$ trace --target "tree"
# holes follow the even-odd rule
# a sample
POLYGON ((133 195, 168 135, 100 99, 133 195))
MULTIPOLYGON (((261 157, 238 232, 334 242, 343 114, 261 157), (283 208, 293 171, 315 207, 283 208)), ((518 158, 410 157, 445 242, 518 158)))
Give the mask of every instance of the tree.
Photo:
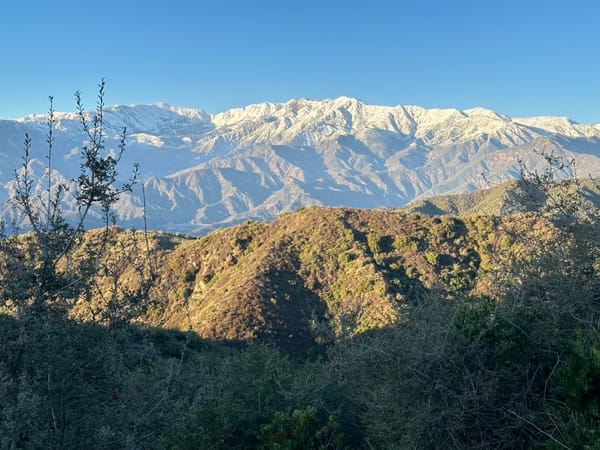
POLYGON ((546 162, 544 171, 532 171, 522 164, 521 171, 521 181, 525 187, 532 189, 540 195, 526 197, 530 204, 532 199, 540 214, 550 219, 562 233, 557 233, 555 250, 539 272, 543 277, 535 277, 541 294, 536 297, 553 306, 554 328, 560 330, 556 335, 560 338, 555 359, 555 364, 546 382, 545 408, 536 418, 534 426, 547 434, 550 448, 597 448, 600 437, 600 318, 598 307, 600 299, 600 253, 598 244, 600 240, 600 184, 597 178, 582 179, 577 176, 575 160, 551 153, 539 152, 546 162), (567 179, 560 176, 566 173, 571 174, 567 179))
POLYGON ((87 281, 97 270, 99 257, 109 241, 109 227, 115 220, 111 209, 122 193, 130 191, 137 176, 137 165, 130 180, 121 186, 115 186, 118 163, 125 149, 126 129, 123 130, 118 152, 115 156, 104 147, 104 80, 99 85, 98 101, 95 111, 88 115, 84 110, 79 91, 75 94, 79 119, 87 142, 83 147, 80 176, 70 183, 57 181, 52 164, 54 144, 55 115, 51 96, 48 117, 46 188, 44 192, 36 192, 35 186, 41 184, 32 175, 31 140, 27 134, 25 138, 22 169, 15 171, 15 196, 12 200, 16 209, 24 216, 29 232, 23 237, 18 236, 18 228, 10 237, 6 232, 6 226, 3 227, 2 248, 3 262, 8 273, 20 273, 24 275, 6 279, 1 291, 3 302, 14 308, 18 318, 26 319, 33 312, 42 313, 49 312, 64 313, 88 286, 87 281), (87 217, 95 208, 99 210, 105 224, 104 234, 94 247, 88 247, 86 257, 73 264, 73 252, 82 242, 87 217), (72 222, 65 217, 64 207, 67 196, 76 203, 76 216, 72 222))
MULTIPOLYGON (((96 377, 106 378, 110 374, 105 364, 117 342, 98 341, 98 332, 88 327, 74 327, 68 316, 76 302, 89 301, 97 294, 94 279, 97 275, 118 277, 119 266, 111 266, 103 258, 109 247, 115 244, 112 226, 116 222, 112 209, 121 194, 130 191, 137 178, 137 165, 127 183, 117 186, 117 166, 125 149, 126 129, 122 134, 117 152, 105 148, 104 90, 105 82, 100 81, 96 109, 89 113, 85 111, 79 91, 75 93, 77 112, 86 142, 83 146, 79 177, 69 182, 60 180, 53 167, 55 119, 52 96, 48 116, 46 168, 43 180, 33 176, 30 137, 25 135, 23 164, 14 177, 15 196, 12 200, 15 209, 24 219, 26 225, 25 234, 15 225, 11 232, 3 222, 0 237, 0 304, 3 311, 14 317, 18 326, 12 339, 4 343, 4 358, 0 366, 0 390, 5 389, 1 400, 6 403, 0 422, 1 446, 12 448, 42 445, 57 448, 69 447, 81 424, 74 420, 74 412, 82 407, 75 398, 91 400, 83 387, 92 367, 96 377), (86 222, 91 213, 102 216, 104 228, 86 238, 86 222), (75 204, 75 218, 66 216, 66 203, 75 204)), ((144 288, 133 293, 115 284, 109 295, 111 308, 102 316, 104 324, 126 323, 131 319, 132 303, 145 301, 152 281, 151 272, 143 268, 149 261, 143 261, 138 267, 140 276, 149 278, 141 284, 144 288)))

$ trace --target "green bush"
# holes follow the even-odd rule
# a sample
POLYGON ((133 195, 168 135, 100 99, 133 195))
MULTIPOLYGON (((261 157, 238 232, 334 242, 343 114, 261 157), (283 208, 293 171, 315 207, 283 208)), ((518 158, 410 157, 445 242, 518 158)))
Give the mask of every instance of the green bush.
POLYGON ((429 264, 433 266, 433 267, 437 267, 439 264, 440 260, 440 256, 439 254, 435 252, 429 251, 424 254, 425 258, 429 264))
POLYGON ((281 412, 276 412, 272 421, 260 429, 258 450, 292 450, 315 449, 323 450, 328 449, 341 449, 344 445, 344 435, 339 432, 340 426, 335 416, 331 415, 324 420, 319 418, 314 407, 310 406, 304 409, 296 409, 290 414, 285 414, 281 412))

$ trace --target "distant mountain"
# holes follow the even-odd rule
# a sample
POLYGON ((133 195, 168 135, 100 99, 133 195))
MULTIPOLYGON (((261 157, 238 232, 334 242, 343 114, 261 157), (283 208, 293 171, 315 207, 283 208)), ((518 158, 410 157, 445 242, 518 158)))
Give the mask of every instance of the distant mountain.
POLYGON ((477 190, 461 194, 443 195, 413 201, 404 207, 406 211, 422 213, 430 216, 443 215, 460 216, 483 215, 498 216, 528 209, 524 202, 525 198, 518 181, 509 181, 497 186, 486 189, 477 190))
MULTIPOLYGON (((572 191, 572 187, 562 187, 557 184, 547 195, 535 187, 518 181, 509 181, 491 188, 477 190, 460 194, 444 195, 416 200, 403 207, 404 211, 422 213, 430 216, 445 215, 465 217, 476 215, 497 216, 542 209, 552 209, 558 198, 568 191, 572 191)), ((600 208, 600 178, 578 180, 581 199, 587 206, 582 205, 582 208, 591 207, 600 208)))
MULTIPOLYGON (((131 194, 122 196, 117 211, 121 224, 141 226, 143 214, 142 184, 145 192, 148 226, 155 229, 201 233, 217 227, 250 219, 270 219, 282 212, 310 205, 361 207, 400 207, 412 201, 438 195, 464 193, 519 177, 519 158, 531 168, 542 167, 543 161, 533 150, 544 151, 575 158, 582 175, 597 175, 600 169, 600 125, 583 125, 561 117, 512 118, 487 109, 428 109, 416 106, 371 106, 352 98, 341 97, 333 100, 294 99, 284 103, 262 103, 215 114, 163 104, 109 107, 106 112, 108 149, 117 148, 120 129, 124 126, 128 129, 127 151, 119 169, 125 179, 134 162, 140 162, 142 181, 131 194)), ((12 121, 0 121, 0 201, 5 202, 11 195, 13 170, 21 164, 22 142, 27 131, 32 139, 35 172, 43 175, 45 160, 45 115, 33 115, 12 121)), ((57 113, 54 156, 55 178, 73 179, 79 168, 79 151, 84 137, 73 113, 57 113)))

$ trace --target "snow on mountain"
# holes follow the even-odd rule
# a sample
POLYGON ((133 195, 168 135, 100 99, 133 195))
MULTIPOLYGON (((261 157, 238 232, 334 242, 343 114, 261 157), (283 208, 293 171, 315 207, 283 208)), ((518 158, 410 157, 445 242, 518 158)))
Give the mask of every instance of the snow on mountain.
MULTIPOLYGON (((429 109, 418 106, 389 106, 369 105, 353 98, 341 97, 329 100, 294 99, 281 103, 263 103, 233 109, 214 115, 196 109, 175 107, 166 104, 115 106, 106 109, 106 142, 108 150, 117 148, 120 129, 127 127, 127 149, 120 168, 124 178, 135 161, 141 164, 149 224, 154 228, 200 232, 214 227, 249 219, 271 218, 280 212, 311 204, 342 205, 361 207, 400 206, 419 197, 467 191, 514 178, 519 174, 518 160, 522 159, 533 167, 542 163, 532 150, 542 150, 575 157, 581 167, 596 176, 600 167, 600 125, 583 125, 561 117, 512 118, 485 108, 457 109, 429 109)), ((44 162, 46 116, 31 115, 15 121, 0 121, 0 200, 7 200, 13 168, 18 166, 25 132, 29 132, 34 142, 34 157, 44 162)), ((79 167, 77 154, 84 138, 74 113, 56 113, 55 169, 68 179, 74 177, 79 167)), ((143 214, 140 186, 132 193, 122 197, 118 206, 119 217, 127 223, 138 224, 143 214)))

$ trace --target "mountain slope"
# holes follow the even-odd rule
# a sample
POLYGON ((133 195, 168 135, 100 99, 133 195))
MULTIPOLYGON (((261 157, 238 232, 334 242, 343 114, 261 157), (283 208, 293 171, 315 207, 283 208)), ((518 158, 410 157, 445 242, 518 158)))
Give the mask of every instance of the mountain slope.
MULTIPOLYGON (((523 254, 530 255, 531 248, 513 245, 515 232, 527 236, 530 242, 537 242, 547 250, 556 244, 559 233, 548 222, 523 214, 500 217, 473 216, 464 218, 436 217, 390 209, 358 209, 314 207, 283 215, 274 221, 263 223, 250 221, 215 231, 201 238, 184 237, 154 232, 148 238, 154 256, 148 259, 157 268, 157 277, 150 293, 151 307, 141 319, 146 324, 194 331, 204 338, 235 343, 252 342, 271 342, 293 354, 304 354, 317 346, 397 323, 410 306, 441 296, 448 299, 473 293, 490 293, 499 287, 496 266, 504 257, 509 262, 523 254)), ((75 316, 87 318, 90 310, 102 311, 106 307, 101 303, 112 297, 106 293, 97 297, 91 305, 83 301, 72 310, 75 316)), ((120 277, 120 287, 135 293, 140 281, 133 269, 127 267, 120 277)), ((117 239, 127 244, 124 248, 144 250, 146 245, 131 246, 132 233, 120 232, 117 239)), ((112 260, 117 262, 126 257, 138 258, 132 249, 126 255, 120 250, 112 260)), ((98 279, 98 286, 108 290, 114 281, 98 279)), ((143 242, 143 237, 138 231, 138 241, 143 242)))
MULTIPOLYGON (((557 185, 548 192, 551 198, 532 185, 528 185, 519 181, 510 181, 494 187, 460 194, 437 196, 412 202, 404 207, 405 211, 421 213, 433 216, 438 215, 466 216, 479 215, 499 216, 514 213, 553 208, 553 203, 560 201, 561 196, 572 190, 573 186, 569 187, 557 185)), ((578 179, 566 180, 577 182, 582 197, 580 201, 586 202, 588 207, 600 208, 600 179, 578 179)), ((587 207, 582 204, 582 208, 587 207)))
MULTIPOLYGON (((134 162, 140 162, 148 223, 151 228, 190 232, 204 232, 213 228, 250 219, 271 219, 281 212, 311 205, 362 207, 399 206, 433 195, 463 193, 519 177, 519 159, 533 169, 544 163, 532 150, 573 157, 589 174, 596 175, 600 168, 600 126, 578 124, 561 117, 512 118, 487 109, 428 109, 416 106, 371 106, 351 98, 341 97, 333 100, 294 99, 284 103, 262 103, 215 114, 161 104, 149 106, 117 106, 106 109, 107 149, 117 148, 120 126, 128 129, 128 147, 120 167, 124 179, 134 162)), ((0 121, 0 185, 0 201, 8 198, 7 188, 14 168, 19 165, 23 136, 29 131, 34 144, 32 155, 41 162, 39 174, 43 174, 45 117, 34 115, 14 121, 0 121)), ((78 154, 83 138, 74 114, 57 113, 54 168, 67 179, 75 177, 79 168, 78 154)), ((144 210, 141 185, 133 193, 123 196, 117 210, 121 222, 141 227, 144 210)))

